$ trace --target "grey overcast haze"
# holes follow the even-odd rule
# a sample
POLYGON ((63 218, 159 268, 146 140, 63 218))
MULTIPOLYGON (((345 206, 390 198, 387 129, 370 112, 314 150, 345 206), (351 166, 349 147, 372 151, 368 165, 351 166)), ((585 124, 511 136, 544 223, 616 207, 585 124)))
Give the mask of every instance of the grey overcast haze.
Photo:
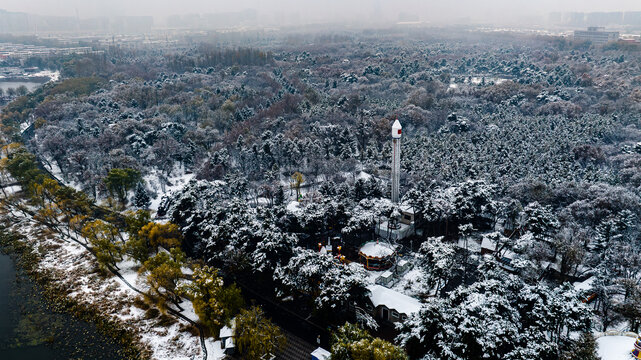
POLYGON ((84 359, 101 360, 641 360, 641 0, 0 0, 0 360, 84 359))
POLYGON ((493 0, 489 1, 469 0, 438 1, 432 0, 327 0, 323 1, 305 0, 238 0, 234 1, 206 0, 185 0, 179 1, 157 0, 106 0, 0 0, 0 9, 42 15, 71 16, 82 18, 89 18, 99 16, 153 16, 157 21, 172 15, 220 13, 251 9, 256 11, 260 20, 278 19, 279 16, 293 17, 302 22, 397 20, 402 13, 417 15, 421 21, 444 22, 465 19, 476 21, 501 22, 516 22, 518 18, 543 16, 551 12, 563 12, 636 11, 641 10, 641 2, 633 0, 541 0, 537 1, 523 0, 493 0))

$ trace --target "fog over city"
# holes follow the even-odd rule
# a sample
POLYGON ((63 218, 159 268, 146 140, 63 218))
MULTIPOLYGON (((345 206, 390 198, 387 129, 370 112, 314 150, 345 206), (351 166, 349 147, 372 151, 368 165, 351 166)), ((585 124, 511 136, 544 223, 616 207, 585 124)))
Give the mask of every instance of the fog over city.
POLYGON ((33 0, 23 1, 1 0, 0 9, 39 15, 70 16, 81 18, 89 18, 101 16, 154 16, 156 24, 173 15, 225 13, 252 10, 256 12, 257 23, 269 23, 280 22, 284 19, 298 23, 321 22, 354 22, 391 21, 407 19, 418 21, 438 23, 453 22, 492 22, 504 24, 519 23, 528 18, 534 22, 552 12, 600 12, 641 10, 641 3, 633 0, 615 0, 609 1, 587 0, 545 0, 537 1, 515 0, 492 0, 488 1, 466 0, 441 1, 431 0, 327 0, 323 1, 307 0, 272 0, 268 1, 250 0, 227 1, 187 0, 183 1, 155 0, 128 1, 124 0, 103 1, 99 0, 33 0))

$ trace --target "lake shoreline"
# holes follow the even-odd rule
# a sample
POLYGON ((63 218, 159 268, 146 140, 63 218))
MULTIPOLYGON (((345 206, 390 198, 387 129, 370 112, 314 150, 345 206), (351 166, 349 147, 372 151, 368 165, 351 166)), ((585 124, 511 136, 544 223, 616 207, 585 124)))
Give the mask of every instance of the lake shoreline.
POLYGON ((124 345, 132 344, 132 350, 126 358, 139 359, 157 359, 190 360, 211 355, 216 356, 214 343, 200 339, 196 317, 189 301, 182 303, 189 310, 181 316, 175 317, 161 312, 143 295, 148 289, 143 279, 138 279, 137 270, 131 261, 119 264, 122 275, 116 276, 100 267, 91 251, 83 243, 83 238, 76 238, 76 234, 61 227, 36 220, 37 214, 33 213, 27 204, 19 200, 0 209, 0 242, 2 242, 3 228, 21 234, 20 239, 11 242, 17 252, 23 255, 26 267, 34 272, 33 276, 41 279, 60 303, 68 305, 73 314, 86 316, 102 330, 124 345), (204 347, 205 342, 207 347, 213 347, 209 353, 204 347))
POLYGON ((40 266, 42 260, 38 253, 38 249, 34 249, 26 242, 26 238, 14 233, 0 225, 1 234, 0 239, 0 252, 10 257, 13 261, 16 273, 21 273, 34 283, 43 299, 53 311, 67 314, 78 320, 95 325, 100 334, 116 342, 122 349, 117 353, 121 358, 132 359, 149 359, 148 351, 136 335, 132 333, 130 328, 102 313, 97 306, 90 306, 74 299, 68 295, 71 290, 66 288, 64 283, 57 281, 48 270, 44 269, 40 266))
POLYGON ((12 77, 8 77, 0 78, 0 82, 25 82, 43 84, 47 82, 52 80, 52 77, 48 76, 16 76, 12 77))

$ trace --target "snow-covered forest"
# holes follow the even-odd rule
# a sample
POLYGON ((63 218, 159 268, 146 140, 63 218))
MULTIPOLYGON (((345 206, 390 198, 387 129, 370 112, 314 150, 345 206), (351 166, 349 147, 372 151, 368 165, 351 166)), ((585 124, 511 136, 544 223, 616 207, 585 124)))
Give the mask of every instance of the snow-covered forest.
MULTIPOLYGON (((199 321, 212 337, 231 321, 264 316, 262 310, 245 305, 258 302, 277 325, 313 343, 316 339, 333 354, 331 359, 382 359, 373 354, 387 348, 388 359, 591 359, 581 352, 596 346, 590 334, 612 330, 638 332, 641 322, 641 53, 637 48, 612 44, 602 47, 553 36, 432 30, 394 29, 322 34, 257 34, 197 38, 174 48, 110 48, 102 54, 40 59, 38 65, 60 71, 61 79, 13 100, 2 110, 2 181, 21 185, 26 206, 40 222, 62 226, 95 250, 102 268, 114 270, 128 260, 148 279, 150 296, 160 308, 180 311, 183 300, 191 300, 199 321), (379 272, 365 270, 358 250, 368 241, 391 242, 396 280, 388 287, 421 307, 392 321, 377 318, 372 290, 379 272), (400 204, 389 202, 392 143, 389 130, 397 118, 403 125, 400 204), (409 210, 413 214, 412 233, 401 239, 380 237, 381 225, 409 210), (372 357, 356 357, 355 342, 366 343, 372 357), (409 264, 408 272, 398 270, 401 259, 409 264), (164 265, 176 273, 154 273, 164 265), (210 279, 220 283, 213 291, 210 279)), ((4 202, 17 207, 21 202, 6 190, 4 202)), ((273 341, 275 352, 284 345, 273 341)))

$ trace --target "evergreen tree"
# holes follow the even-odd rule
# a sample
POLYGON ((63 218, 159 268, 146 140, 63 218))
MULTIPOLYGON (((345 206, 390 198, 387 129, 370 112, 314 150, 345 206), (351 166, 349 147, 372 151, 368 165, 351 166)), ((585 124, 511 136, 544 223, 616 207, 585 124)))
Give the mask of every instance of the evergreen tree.
POLYGON ((135 207, 142 209, 148 209, 151 203, 151 200, 143 183, 144 182, 139 182, 136 186, 134 192, 134 196, 133 203, 135 207))
POLYGON ((127 196, 127 192, 136 184, 140 181, 141 176, 140 171, 129 168, 119 169, 121 168, 115 168, 110 170, 107 176, 104 180, 104 184, 112 196, 115 195, 123 206, 126 204, 127 196))
POLYGON ((277 205, 281 205, 283 204, 285 200, 285 196, 283 188, 280 184, 277 184, 277 187, 274 199, 274 204, 277 205))
POLYGON ((424 270, 426 282, 434 291, 436 295, 446 286, 454 275, 456 271, 461 269, 455 260, 455 247, 451 244, 443 242, 443 237, 429 237, 421 246, 419 252, 419 256, 421 267, 424 270))
POLYGON ((331 180, 328 180, 321 183, 318 190, 322 195, 327 196, 332 196, 336 195, 336 189, 337 185, 331 180))
POLYGON ((578 340, 574 341, 570 349, 561 355, 560 360, 601 360, 597 353, 597 344, 594 337, 591 333, 585 331, 578 340))
POLYGON ((127 227, 128 238, 124 247, 124 252, 132 258, 142 264, 148 259, 151 251, 151 246, 147 238, 141 237, 139 233, 142 228, 150 222, 151 218, 150 212, 146 210, 138 210, 134 212, 130 211, 125 213, 125 220, 127 227))
POLYGON ((529 285, 516 275, 507 274, 494 259, 486 256, 478 271, 484 278, 470 286, 461 286, 450 293, 447 298, 441 299, 436 298, 424 304, 419 313, 413 314, 403 323, 398 340, 407 347, 413 357, 419 357, 430 354, 444 360, 466 359, 471 360, 492 359, 556 359, 564 345, 570 343, 569 333, 588 331, 591 327, 589 306, 580 302, 577 291, 567 284, 551 290, 544 285, 529 285))

